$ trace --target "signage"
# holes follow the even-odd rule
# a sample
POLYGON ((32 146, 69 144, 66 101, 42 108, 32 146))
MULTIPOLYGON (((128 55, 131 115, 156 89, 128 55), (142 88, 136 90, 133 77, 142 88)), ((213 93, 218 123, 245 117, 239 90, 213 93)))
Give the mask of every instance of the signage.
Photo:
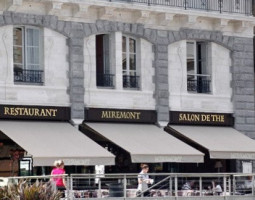
POLYGON ((233 118, 232 114, 220 113, 202 113, 188 112, 184 112, 170 111, 170 124, 189 125, 207 125, 226 126, 233 126, 234 122, 234 118, 233 118))
POLYGON ((156 111, 151 110, 141 110, 113 109, 92 108, 86 108, 85 111, 85 121, 92 122, 125 122, 144 123, 156 123, 157 118, 156 117, 156 111))
POLYGON ((247 162, 243 161, 242 164, 243 173, 250 174, 252 174, 252 162, 247 162))
POLYGON ((65 107, 41 106, 33 106, 13 105, 0 105, 0 119, 21 119, 42 120, 61 120, 65 121, 66 120, 70 120, 70 109, 69 107, 65 107))

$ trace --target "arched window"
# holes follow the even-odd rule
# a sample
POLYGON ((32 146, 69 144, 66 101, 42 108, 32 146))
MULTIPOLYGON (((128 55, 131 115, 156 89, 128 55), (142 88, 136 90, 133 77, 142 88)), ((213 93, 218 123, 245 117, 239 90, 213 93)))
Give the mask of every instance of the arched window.
POLYGON ((43 83, 43 72, 41 64, 41 33, 40 29, 36 27, 25 26, 13 27, 13 53, 14 75, 14 82, 16 83, 20 82, 31 83, 43 83))
POLYGON ((41 33, 40 29, 36 27, 24 26, 20 26, 18 27, 14 27, 13 32, 13 52, 14 74, 14 82, 16 83, 20 82, 31 83, 39 83, 39 84, 43 83, 43 73, 41 61, 41 33))

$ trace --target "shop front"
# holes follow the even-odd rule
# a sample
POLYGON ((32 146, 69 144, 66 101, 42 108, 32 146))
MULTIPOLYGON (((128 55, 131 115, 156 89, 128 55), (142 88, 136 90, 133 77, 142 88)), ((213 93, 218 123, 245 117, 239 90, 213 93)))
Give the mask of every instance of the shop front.
POLYGON ((255 141, 233 128, 234 120, 232 114, 224 113, 205 113, 183 112, 170 112, 170 121, 167 127, 161 128, 156 125, 156 111, 139 110, 103 109, 93 108, 87 108, 85 111, 85 120, 79 128, 84 134, 93 140, 116 156, 116 165, 105 167, 105 173, 135 173, 140 170, 139 163, 149 163, 151 168, 150 172, 170 172, 193 173, 232 172, 236 172, 235 165, 236 160, 243 160, 246 164, 255 158, 255 141))
MULTIPOLYGON (((52 166, 55 160, 62 159, 67 167, 70 166, 73 168, 79 166, 110 165, 114 165, 114 156, 79 131, 69 123, 70 117, 70 108, 68 107, 25 106, 9 105, 0 105, 0 147, 1 151, 0 158, 0 176, 31 175, 49 174, 50 166, 52 166), (44 171, 48 166, 49 170, 44 171), (40 173, 37 172, 39 169, 40 173)), ((76 172, 72 170, 71 172, 76 172)))
POLYGON ((204 154, 181 141, 163 130, 163 128, 156 126, 156 111, 150 110, 131 110, 90 108, 85 110, 85 122, 80 126, 80 130, 86 135, 108 150, 116 156, 116 165, 107 167, 105 168, 105 172, 112 173, 131 173, 129 172, 137 173, 140 169, 140 163, 149 163, 151 168, 150 172, 168 172, 170 171, 168 163, 203 163, 204 159, 204 154))
MULTIPOLYGON (((233 128, 234 123, 234 119, 232 114, 220 113, 205 113, 183 112, 178 112, 170 111, 170 122, 166 128, 165 126, 165 131, 193 147, 197 149, 205 154, 205 163, 197 169, 201 172, 236 172, 235 165, 235 160, 242 160, 246 162, 250 162, 255 159, 255 141, 242 133, 233 128)), ((184 166, 181 167, 185 168, 184 166)))

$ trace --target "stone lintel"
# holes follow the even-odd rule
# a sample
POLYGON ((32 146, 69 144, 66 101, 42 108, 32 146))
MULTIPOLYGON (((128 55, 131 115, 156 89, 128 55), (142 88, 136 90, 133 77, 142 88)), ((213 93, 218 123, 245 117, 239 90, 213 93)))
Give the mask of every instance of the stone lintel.
POLYGON ((161 12, 158 16, 158 24, 163 25, 161 26, 166 26, 170 24, 170 23, 174 21, 174 16, 177 14, 162 13, 161 12))
POLYGON ((47 14, 50 15, 59 15, 61 11, 63 3, 57 2, 48 2, 46 5, 47 14))
POLYGON ((105 7, 103 8, 99 8, 98 11, 98 18, 102 20, 108 20, 113 18, 114 16, 114 14, 115 8, 111 7, 105 7))
POLYGON ((143 24, 147 22, 150 16, 150 11, 137 11, 136 13, 135 11, 134 18, 135 23, 143 23, 143 24))
POLYGON ((12 2, 9 2, 7 5, 7 11, 16 11, 19 6, 22 6, 23 0, 12 0, 12 2))
POLYGON ((228 25, 230 21, 229 19, 217 19, 216 18, 215 23, 214 25, 216 30, 221 30, 228 26, 228 25))
POLYGON ((88 12, 90 7, 91 7, 90 5, 78 4, 73 6, 73 11, 72 9, 73 13, 73 17, 81 17, 86 16, 86 15, 88 12))

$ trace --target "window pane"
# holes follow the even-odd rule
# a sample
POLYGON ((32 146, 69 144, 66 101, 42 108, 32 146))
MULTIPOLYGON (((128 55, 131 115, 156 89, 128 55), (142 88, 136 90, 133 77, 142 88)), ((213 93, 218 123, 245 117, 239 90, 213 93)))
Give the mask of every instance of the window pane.
POLYGON ((37 29, 26 29, 26 49, 26 68, 28 69, 32 69, 34 70, 39 69, 39 59, 40 61, 39 52, 39 30, 37 29))
POLYGON ((208 74, 207 63, 207 50, 206 45, 208 44, 204 42, 200 42, 198 43, 197 44, 197 74, 208 74))
POLYGON ((124 36, 122 36, 122 52, 126 52, 126 37, 124 36))
POLYGON ((35 65, 39 66, 39 48, 33 47, 27 47, 27 69, 31 69, 28 67, 31 65, 35 65))
POLYGON ((14 65, 14 71, 17 72, 22 72, 23 68, 23 65, 15 64, 14 65))
POLYGON ((136 55, 134 54, 130 54, 129 57, 130 70, 136 70, 136 55))
POLYGON ((27 45, 30 46, 35 46, 39 47, 39 30, 37 29, 26 29, 27 35, 26 40, 27 38, 27 45))
POLYGON ((132 53, 136 53, 136 41, 133 39, 129 39, 129 52, 132 53))
POLYGON ((103 35, 103 49, 104 65, 104 73, 106 74, 110 74, 110 40, 109 35, 103 35))
POLYGON ((194 42, 187 42, 187 74, 195 74, 195 49, 194 42))
POLYGON ((27 69, 30 70, 38 70, 39 69, 39 65, 27 65, 27 69))
POLYGON ((195 64, 194 59, 187 59, 187 74, 195 74, 194 66, 195 64))
POLYGON ((101 76, 104 74, 104 35, 100 34, 102 35, 96 35, 96 69, 97 77, 102 78, 101 76))
POLYGON ((13 39, 14 45, 22 46, 22 38, 23 40, 22 35, 22 28, 14 28, 13 33, 13 39))
POLYGON ((194 47, 194 43, 192 42, 187 42, 187 58, 193 58, 193 60, 195 56, 194 47))
POLYGON ((122 69, 125 70, 127 69, 127 62, 126 57, 126 53, 123 53, 122 56, 122 69))
POLYGON ((23 54, 22 47, 14 46, 13 49, 13 57, 14 63, 24 64, 23 63, 23 54))
POLYGON ((136 71, 130 71, 129 74, 131 76, 136 76, 136 71))

